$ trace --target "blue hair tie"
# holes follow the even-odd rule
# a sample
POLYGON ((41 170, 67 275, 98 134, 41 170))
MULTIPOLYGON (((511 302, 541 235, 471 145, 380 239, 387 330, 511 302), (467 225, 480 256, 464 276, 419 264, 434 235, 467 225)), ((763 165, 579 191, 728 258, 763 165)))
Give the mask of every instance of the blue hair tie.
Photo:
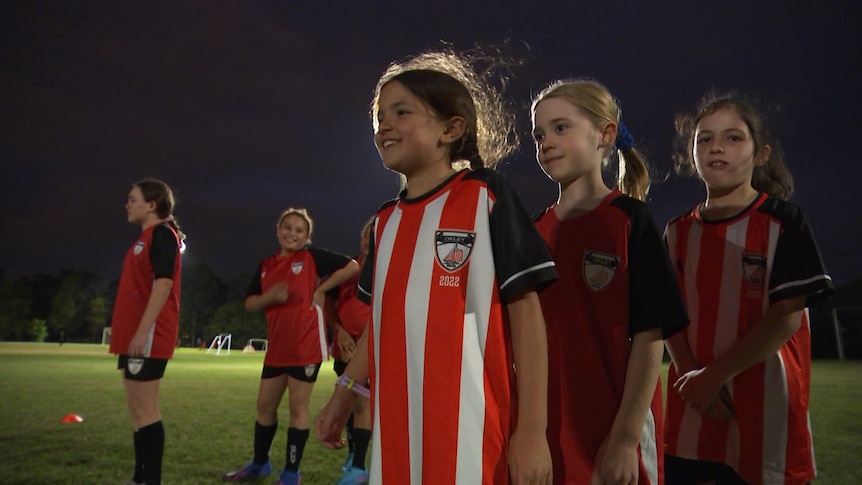
POLYGON ((618 132, 616 140, 616 148, 620 150, 626 150, 631 149, 634 145, 634 140, 632 135, 623 123, 620 121, 618 124, 618 132))

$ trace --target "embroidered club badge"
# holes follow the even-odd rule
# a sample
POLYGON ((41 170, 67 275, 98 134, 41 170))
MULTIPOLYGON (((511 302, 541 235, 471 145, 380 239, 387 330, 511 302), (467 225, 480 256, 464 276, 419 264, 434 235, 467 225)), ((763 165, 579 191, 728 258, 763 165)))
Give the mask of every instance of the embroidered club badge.
POLYGON ((747 253, 743 253, 742 258, 743 273, 747 282, 752 286, 757 287, 761 287, 764 283, 766 274, 767 258, 763 255, 747 253))
POLYGON ((475 240, 476 234, 472 232, 442 230, 438 230, 435 235, 436 243, 436 259, 439 265, 447 271, 452 272, 456 271, 466 264, 470 257, 475 240))
POLYGON ((619 263, 619 256, 599 252, 590 250, 586 250, 584 254, 583 265, 583 274, 585 282, 589 288, 596 291, 601 290, 608 286, 614 276, 619 263))

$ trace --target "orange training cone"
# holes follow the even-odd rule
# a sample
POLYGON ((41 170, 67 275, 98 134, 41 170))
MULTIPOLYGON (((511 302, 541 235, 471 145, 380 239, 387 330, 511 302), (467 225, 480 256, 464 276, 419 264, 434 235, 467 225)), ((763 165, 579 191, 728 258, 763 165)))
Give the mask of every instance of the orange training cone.
POLYGON ((78 423, 83 421, 83 419, 80 415, 74 414, 69 414, 65 416, 61 419, 62 424, 63 423, 78 423))

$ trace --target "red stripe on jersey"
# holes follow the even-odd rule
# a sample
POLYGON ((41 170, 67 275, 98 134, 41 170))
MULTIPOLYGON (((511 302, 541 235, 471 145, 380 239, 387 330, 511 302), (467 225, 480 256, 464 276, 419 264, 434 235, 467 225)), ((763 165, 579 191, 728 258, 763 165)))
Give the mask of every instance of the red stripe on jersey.
MULTIPOLYGON (((387 264, 388 268, 385 285, 386 291, 381 298, 381 306, 388 310, 384 313, 380 313, 380 325, 374 325, 379 334, 375 336, 376 348, 383 348, 387 350, 375 356, 380 369, 386 369, 388 379, 381 381, 380 376, 376 375, 372 383, 377 392, 378 403, 375 407, 375 428, 380 430, 377 434, 382 454, 388 458, 385 467, 380 468, 382 483, 397 483, 401 478, 410 476, 410 433, 405 431, 410 429, 407 387, 407 367, 403 364, 407 362, 406 331, 403 319, 406 312, 406 296, 410 265, 405 263, 412 261, 414 245, 419 232, 421 218, 415 218, 399 224, 397 228, 397 235, 391 254, 391 261, 400 264, 387 264), (379 402, 385 402, 387 406, 386 420, 379 420, 378 415, 379 402)), ((381 221, 381 227, 385 227, 385 221, 381 221)))

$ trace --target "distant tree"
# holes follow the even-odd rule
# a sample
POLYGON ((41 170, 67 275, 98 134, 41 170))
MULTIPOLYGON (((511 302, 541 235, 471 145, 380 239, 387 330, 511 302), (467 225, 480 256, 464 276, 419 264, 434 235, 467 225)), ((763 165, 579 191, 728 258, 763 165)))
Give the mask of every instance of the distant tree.
POLYGON ((62 331, 71 338, 75 337, 90 340, 96 338, 101 334, 93 332, 93 327, 97 325, 102 326, 107 322, 107 297, 108 289, 102 277, 94 273, 76 270, 70 270, 63 273, 60 286, 53 298, 47 321, 48 329, 51 334, 57 335, 62 331))
POLYGON ((196 338, 200 336, 206 324, 210 322, 219 307, 225 303, 225 297, 226 287, 207 264, 199 263, 183 270, 181 285, 180 326, 180 335, 188 334, 189 340, 188 345, 194 345, 196 338))
POLYGON ((32 327, 29 319, 32 310, 33 300, 32 289, 26 279, 14 277, 3 272, 0 276, 0 340, 32 340, 32 327))
POLYGON ((249 312, 244 309, 244 300, 232 300, 218 308, 211 323, 205 327, 205 331, 207 342, 211 341, 214 336, 220 334, 232 334, 232 346, 240 349, 249 338, 266 338, 266 322, 262 312, 249 312))

